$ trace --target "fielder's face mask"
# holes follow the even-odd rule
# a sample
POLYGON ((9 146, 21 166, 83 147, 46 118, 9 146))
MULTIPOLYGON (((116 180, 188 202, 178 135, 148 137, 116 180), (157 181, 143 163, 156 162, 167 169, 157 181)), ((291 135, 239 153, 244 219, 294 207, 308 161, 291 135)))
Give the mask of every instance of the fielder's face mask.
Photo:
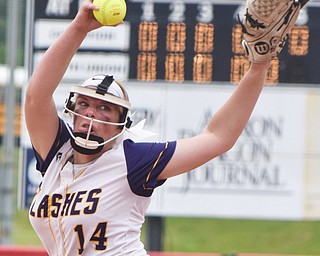
POLYGON ((66 124, 68 130, 71 136, 71 144, 74 149, 83 154, 90 155, 98 153, 102 150, 105 144, 112 141, 120 136, 124 132, 126 128, 129 128, 132 123, 128 115, 131 107, 126 90, 110 76, 98 75, 87 80, 80 86, 72 86, 68 97, 65 103, 62 117, 66 124), (120 115, 120 119, 117 123, 100 120, 80 114, 74 111, 75 102, 78 95, 88 96, 93 98, 111 103, 123 108, 123 110, 120 115), (105 141, 102 137, 91 134, 91 131, 93 122, 96 122, 104 124, 119 126, 120 132, 115 136, 105 141), (73 118, 76 116, 89 120, 90 122, 89 128, 87 133, 73 132, 65 119, 67 112, 73 118))

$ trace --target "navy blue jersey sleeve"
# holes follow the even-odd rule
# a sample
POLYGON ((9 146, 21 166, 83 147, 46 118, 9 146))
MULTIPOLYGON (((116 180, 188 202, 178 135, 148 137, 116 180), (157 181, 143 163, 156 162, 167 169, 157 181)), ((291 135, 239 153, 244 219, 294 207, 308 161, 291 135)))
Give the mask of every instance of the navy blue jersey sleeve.
POLYGON ((53 144, 46 158, 47 159, 42 159, 36 151, 34 148, 34 150, 36 161, 36 169, 41 172, 42 175, 44 175, 47 169, 57 152, 65 142, 69 139, 70 139, 70 134, 69 134, 65 124, 59 117, 59 126, 57 135, 53 144))
POLYGON ((176 147, 176 141, 164 143, 148 143, 144 142, 136 143, 130 140, 124 140, 124 150, 125 154, 128 173, 128 181, 131 189, 135 194, 148 197, 152 195, 153 190, 158 186, 162 185, 166 181, 164 180, 158 181, 157 179, 162 171, 166 166, 170 160, 173 154, 176 147))

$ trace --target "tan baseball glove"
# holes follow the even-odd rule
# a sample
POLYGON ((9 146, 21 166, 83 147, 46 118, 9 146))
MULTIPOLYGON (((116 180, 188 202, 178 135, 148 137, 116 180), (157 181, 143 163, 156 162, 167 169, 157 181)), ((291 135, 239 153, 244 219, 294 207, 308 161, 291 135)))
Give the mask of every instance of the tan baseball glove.
POLYGON ((247 0, 246 14, 244 16, 244 20, 241 22, 242 26, 243 38, 242 45, 250 61, 260 63, 267 62, 275 58, 282 49, 289 34, 297 19, 301 8, 310 0, 247 0))

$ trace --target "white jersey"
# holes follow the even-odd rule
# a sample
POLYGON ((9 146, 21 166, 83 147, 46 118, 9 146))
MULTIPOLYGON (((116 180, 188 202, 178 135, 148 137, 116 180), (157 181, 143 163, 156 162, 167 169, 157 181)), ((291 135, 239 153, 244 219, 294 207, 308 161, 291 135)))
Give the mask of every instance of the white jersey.
POLYGON ((165 181, 157 181, 157 178, 172 156, 175 148, 175 142, 165 143, 135 143, 130 140, 125 140, 104 154, 95 161, 84 165, 75 165, 68 161, 73 152, 64 124, 60 121, 59 134, 46 160, 42 161, 38 158, 37 167, 44 175, 43 180, 31 205, 29 213, 30 221, 50 256, 75 255, 127 255, 142 256, 147 254, 140 240, 140 230, 144 220, 144 216, 150 201, 150 197, 154 189, 165 181))

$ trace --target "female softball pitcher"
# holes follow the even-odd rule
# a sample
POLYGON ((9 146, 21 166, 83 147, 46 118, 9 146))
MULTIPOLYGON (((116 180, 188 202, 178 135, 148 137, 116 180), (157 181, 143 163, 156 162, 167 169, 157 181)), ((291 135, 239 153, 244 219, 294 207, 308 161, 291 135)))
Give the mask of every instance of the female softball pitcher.
POLYGON ((25 115, 27 126, 37 161, 37 169, 43 174, 43 179, 31 205, 29 213, 31 223, 41 240, 49 255, 59 256, 64 255, 123 255, 142 256, 147 254, 140 240, 140 231, 153 190, 164 183, 166 179, 192 170, 227 151, 233 146, 244 128, 262 91, 270 60, 280 52, 286 37, 294 23, 302 5, 293 0, 272 0, 248 1, 248 8, 242 24, 244 35, 243 45, 251 62, 250 67, 227 102, 217 111, 208 124, 205 130, 196 136, 175 141, 150 143, 133 141, 125 136, 131 124, 129 116, 131 105, 125 88, 110 75, 93 76, 80 85, 72 87, 65 103, 64 114, 73 116, 73 124, 72 128, 58 115, 53 96, 72 58, 89 32, 101 27, 91 12, 97 8, 88 0, 81 7, 77 15, 60 37, 52 44, 36 67, 27 87, 25 102, 25 115), (261 8, 269 10, 261 13, 261 8))

